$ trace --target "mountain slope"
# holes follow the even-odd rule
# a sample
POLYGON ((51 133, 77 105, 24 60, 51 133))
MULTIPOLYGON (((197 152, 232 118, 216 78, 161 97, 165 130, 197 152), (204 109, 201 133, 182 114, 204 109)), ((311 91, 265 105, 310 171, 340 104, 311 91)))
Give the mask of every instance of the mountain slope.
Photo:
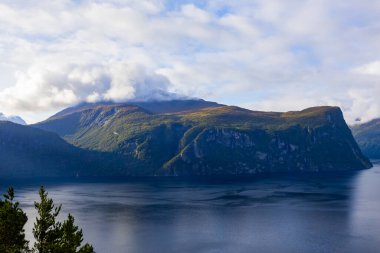
POLYGON ((375 119, 371 121, 370 122, 358 125, 353 126, 351 127, 356 140, 362 150, 364 154, 371 158, 380 159, 380 119, 375 119))
POLYGON ((121 160, 115 159, 114 155, 82 150, 69 144, 63 140, 56 134, 31 127, 7 122, 0 122, 0 178, 18 178, 41 177, 74 177, 78 176, 109 175, 113 175, 115 170, 120 164, 121 160))
POLYGON ((369 168, 371 164, 362 154, 343 118, 342 112, 336 107, 316 107, 297 112, 288 112, 284 113, 252 111, 232 106, 226 106, 204 101, 200 101, 198 106, 196 101, 181 101, 190 105, 179 110, 168 102, 151 102, 150 107, 133 104, 115 104, 109 103, 89 104, 61 112, 34 126, 39 128, 57 133, 67 141, 78 147, 101 152, 109 152, 120 155, 126 159, 135 161, 134 165, 124 169, 124 174, 145 175, 224 175, 251 174, 275 172, 325 171, 369 168))

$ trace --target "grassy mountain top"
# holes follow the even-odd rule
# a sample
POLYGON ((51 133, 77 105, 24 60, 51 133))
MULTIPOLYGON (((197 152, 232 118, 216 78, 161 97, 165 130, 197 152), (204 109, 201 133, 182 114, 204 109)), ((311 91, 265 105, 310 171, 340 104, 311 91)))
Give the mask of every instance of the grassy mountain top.
POLYGON ((300 111, 284 112, 286 113, 276 112, 269 112, 253 111, 234 106, 222 106, 220 107, 207 108, 191 113, 182 115, 183 120, 205 125, 213 124, 219 127, 229 127, 241 129, 252 129, 261 128, 271 130, 283 129, 298 125, 305 127, 317 127, 334 121, 339 122, 343 120, 343 115, 338 107, 316 107, 310 108, 300 111))
POLYGON ((207 101, 200 99, 192 99, 190 100, 181 100, 159 101, 133 101, 121 103, 117 103, 110 101, 105 101, 101 102, 91 103, 84 102, 72 107, 67 108, 50 117, 50 119, 60 117, 77 112, 80 112, 98 107, 105 107, 109 106, 116 107, 132 107, 136 106, 146 110, 152 113, 158 114, 187 112, 197 110, 204 108, 221 106, 220 104, 213 102, 207 101))

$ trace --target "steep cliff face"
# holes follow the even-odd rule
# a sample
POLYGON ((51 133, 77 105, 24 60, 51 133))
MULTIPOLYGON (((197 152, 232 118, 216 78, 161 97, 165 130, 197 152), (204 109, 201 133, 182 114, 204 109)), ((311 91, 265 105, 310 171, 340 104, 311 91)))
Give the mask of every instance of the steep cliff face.
POLYGON ((370 162, 363 156, 349 132, 341 133, 342 129, 338 129, 333 126, 327 126, 314 129, 297 126, 285 130, 272 132, 261 130, 245 131, 222 128, 204 128, 187 146, 182 149, 178 155, 164 165, 163 171, 171 175, 230 175, 287 172, 309 172, 364 169, 371 167, 370 162))
POLYGON ((186 106, 187 110, 163 110, 169 105, 161 106, 157 103, 157 108, 161 108, 159 112, 153 112, 136 105, 94 105, 59 114, 44 122, 39 123, 35 126, 55 132, 71 143, 79 147, 102 152, 110 152, 124 157, 128 163, 117 171, 120 175, 141 176, 174 175, 178 176, 199 175, 233 175, 287 172, 309 172, 365 169, 371 167, 371 163, 361 152, 344 120, 341 110, 336 107, 316 107, 297 112, 288 112, 284 113, 251 111, 237 107, 212 104, 211 106, 198 108, 191 101, 192 109, 186 106))

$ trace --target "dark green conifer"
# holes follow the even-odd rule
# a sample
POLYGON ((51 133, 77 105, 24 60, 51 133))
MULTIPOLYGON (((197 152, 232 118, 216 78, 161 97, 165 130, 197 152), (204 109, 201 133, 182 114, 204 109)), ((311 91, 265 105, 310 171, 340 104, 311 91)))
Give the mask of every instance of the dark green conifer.
POLYGON ((14 202, 14 191, 11 186, 8 190, 7 194, 4 195, 4 200, 0 200, 0 252, 9 253, 20 253, 29 251, 28 246, 28 241, 26 241, 25 236, 24 226, 27 221, 27 216, 19 206, 19 202, 14 202))
POLYGON ((60 246, 62 250, 62 252, 69 253, 90 253, 94 252, 93 248, 91 245, 87 244, 81 247, 81 243, 83 242, 83 234, 82 230, 78 228, 79 227, 74 224, 75 219, 74 218, 71 214, 69 214, 67 220, 64 221, 62 225, 62 236, 60 239, 60 246))
POLYGON ((35 202, 35 207, 38 212, 38 216, 34 225, 33 233, 36 240, 34 247, 34 250, 38 253, 93 253, 94 251, 92 246, 88 244, 81 246, 83 239, 83 232, 74 224, 75 218, 70 214, 68 215, 68 219, 62 223, 55 221, 60 212, 61 206, 56 207, 52 199, 48 197, 48 194, 42 186, 39 192, 40 198, 40 202, 35 202))
POLYGON ((61 205, 56 207, 52 199, 48 197, 48 194, 42 186, 39 191, 40 202, 35 202, 35 207, 38 212, 38 216, 34 224, 33 233, 36 241, 34 245, 34 250, 39 253, 54 253, 59 247, 59 240, 62 236, 61 223, 55 221, 61 209, 61 205))

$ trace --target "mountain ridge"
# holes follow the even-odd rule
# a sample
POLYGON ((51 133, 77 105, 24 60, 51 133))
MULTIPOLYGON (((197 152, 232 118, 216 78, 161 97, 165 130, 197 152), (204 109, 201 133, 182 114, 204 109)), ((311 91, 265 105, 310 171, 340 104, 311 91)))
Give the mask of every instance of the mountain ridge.
POLYGON ((206 101, 202 99, 193 99, 189 100, 179 99, 174 100, 156 101, 129 101, 123 102, 103 101, 92 103, 87 102, 83 102, 71 107, 65 109, 60 111, 49 118, 53 118, 61 116, 89 108, 97 106, 138 106, 154 113, 162 113, 164 109, 162 108, 163 104, 167 113, 171 113, 204 108, 214 106, 220 106, 222 105, 215 102, 206 101), (157 109, 157 104, 161 105, 157 109), (169 111, 166 109, 170 108, 169 111))
POLYGON ((229 175, 286 172, 305 172, 369 168, 372 164, 362 154, 345 122, 340 108, 326 106, 310 108, 301 111, 283 112, 266 112, 254 111, 234 106, 220 105, 212 102, 191 100, 179 102, 192 104, 184 110, 170 110, 170 101, 165 101, 166 105, 162 106, 161 102, 151 102, 151 106, 162 109, 155 112, 150 111, 140 105, 124 104, 94 104, 57 114, 51 118, 32 126, 56 133, 73 145, 86 150, 115 153, 134 161, 134 165, 125 167, 125 175, 149 176, 160 175, 184 176, 199 175, 229 175))

